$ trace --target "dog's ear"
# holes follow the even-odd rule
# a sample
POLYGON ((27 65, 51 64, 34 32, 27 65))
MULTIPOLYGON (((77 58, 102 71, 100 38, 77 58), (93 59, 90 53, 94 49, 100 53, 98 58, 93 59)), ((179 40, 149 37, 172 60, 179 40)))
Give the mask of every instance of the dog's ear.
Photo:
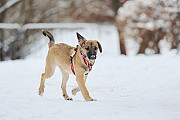
POLYGON ((102 52, 102 48, 100 42, 97 41, 98 46, 100 51, 101 54, 102 52))
POLYGON ((78 40, 79 45, 80 45, 82 48, 87 40, 77 32, 76 32, 78 40))

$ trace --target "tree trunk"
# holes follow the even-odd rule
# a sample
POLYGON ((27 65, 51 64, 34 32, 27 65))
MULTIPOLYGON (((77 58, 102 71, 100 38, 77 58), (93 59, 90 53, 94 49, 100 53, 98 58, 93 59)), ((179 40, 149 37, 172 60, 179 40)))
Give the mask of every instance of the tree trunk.
MULTIPOLYGON (((3 29, 1 29, 0 32, 0 61, 4 61, 4 50, 3 52, 4 44, 4 39, 3 35, 4 37, 3 29)), ((0 23, 3 23, 5 15, 4 12, 0 14, 0 23)), ((6 2, 6 0, 1 0, 0 4, 1 6, 0 7, 2 7, 6 2)))
POLYGON ((121 29, 122 26, 120 25, 127 25, 122 21, 122 24, 121 21, 120 21, 116 18, 118 11, 119 7, 123 6, 123 5, 127 0, 122 1, 120 0, 110 0, 112 1, 112 5, 114 13, 114 19, 116 23, 116 26, 118 31, 119 37, 119 41, 120 51, 122 55, 126 55, 126 48, 125 41, 123 33, 123 29, 121 29))
POLYGON ((112 6, 114 13, 114 18, 117 14, 117 12, 120 6, 120 1, 122 0, 111 0, 112 4, 112 6))
MULTIPOLYGON (((0 61, 4 61, 4 55, 3 48, 4 44, 3 46, 4 43, 3 38, 3 30, 0 30, 0 61)), ((2 17, 1 15, 0 17, 2 17)))
POLYGON ((122 55, 126 55, 126 48, 124 36, 121 34, 119 29, 118 28, 119 37, 120 51, 122 55))
POLYGON ((148 43, 146 43, 142 41, 140 45, 140 47, 138 53, 139 54, 145 54, 145 51, 148 46, 148 43))

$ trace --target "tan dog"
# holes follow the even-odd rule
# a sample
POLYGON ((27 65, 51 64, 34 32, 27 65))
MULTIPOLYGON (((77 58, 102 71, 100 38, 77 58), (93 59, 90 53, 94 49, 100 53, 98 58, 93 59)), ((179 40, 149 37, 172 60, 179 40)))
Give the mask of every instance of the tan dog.
POLYGON ((45 73, 42 73, 41 81, 39 89, 39 95, 43 96, 45 80, 46 79, 50 78, 53 74, 56 66, 60 68, 62 75, 62 82, 61 86, 63 94, 63 97, 67 100, 73 100, 68 95, 66 91, 66 84, 68 80, 69 76, 69 74, 75 74, 77 83, 78 83, 78 87, 72 90, 72 94, 75 95, 79 91, 81 91, 83 96, 86 101, 95 101, 95 99, 92 99, 89 95, 89 93, 85 85, 85 84, 88 74, 92 68, 92 67, 95 62, 96 56, 98 49, 102 52, 102 48, 100 43, 96 40, 87 40, 78 33, 77 34, 77 35, 79 46, 76 48, 63 43, 56 44, 55 45, 53 36, 47 31, 42 30, 44 31, 41 32, 50 39, 48 55, 47 54, 46 62, 45 73))

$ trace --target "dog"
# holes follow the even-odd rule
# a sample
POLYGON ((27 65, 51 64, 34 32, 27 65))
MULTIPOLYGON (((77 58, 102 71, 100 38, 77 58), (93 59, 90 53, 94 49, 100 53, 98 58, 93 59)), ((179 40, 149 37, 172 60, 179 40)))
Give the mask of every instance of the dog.
POLYGON ((39 90, 39 95, 43 97, 45 80, 51 77, 54 73, 55 68, 57 65, 60 69, 62 74, 62 82, 61 87, 64 99, 67 100, 74 100, 68 96, 66 89, 66 84, 68 80, 69 76, 69 74, 73 74, 76 76, 76 80, 78 84, 78 87, 73 89, 72 92, 73 95, 76 95, 77 92, 81 91, 81 92, 83 96, 86 101, 96 101, 95 99, 91 98, 85 84, 88 74, 91 70, 95 62, 98 50, 102 53, 102 48, 100 43, 96 40, 87 40, 82 36, 78 33, 75 34, 77 34, 78 42, 79 45, 77 47, 73 47, 69 45, 63 43, 55 44, 55 42, 54 38, 50 32, 43 30, 42 29, 42 34, 50 39, 49 46, 48 54, 46 58, 46 62, 45 71, 46 72, 42 73, 40 85, 39 90))

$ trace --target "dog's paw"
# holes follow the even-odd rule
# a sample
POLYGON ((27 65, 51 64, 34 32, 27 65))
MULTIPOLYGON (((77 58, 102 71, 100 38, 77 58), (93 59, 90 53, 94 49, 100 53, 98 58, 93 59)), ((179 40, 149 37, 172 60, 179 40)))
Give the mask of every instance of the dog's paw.
POLYGON ((39 92, 38 92, 41 97, 43 96, 44 90, 45 89, 39 88, 39 92))
POLYGON ((84 100, 88 101, 98 101, 96 99, 88 98, 84 100))
POLYGON ((98 101, 96 99, 92 99, 91 101, 98 101))
POLYGON ((65 100, 69 100, 72 101, 73 99, 69 97, 68 97, 66 98, 65 99, 65 100))
POLYGON ((39 94, 42 98, 43 95, 43 92, 40 92, 39 90, 39 94))
POLYGON ((78 91, 77 92, 77 88, 76 88, 72 90, 72 95, 74 95, 75 96, 78 91))
POLYGON ((85 100, 88 101, 98 101, 95 99, 91 99, 89 100, 85 100))

